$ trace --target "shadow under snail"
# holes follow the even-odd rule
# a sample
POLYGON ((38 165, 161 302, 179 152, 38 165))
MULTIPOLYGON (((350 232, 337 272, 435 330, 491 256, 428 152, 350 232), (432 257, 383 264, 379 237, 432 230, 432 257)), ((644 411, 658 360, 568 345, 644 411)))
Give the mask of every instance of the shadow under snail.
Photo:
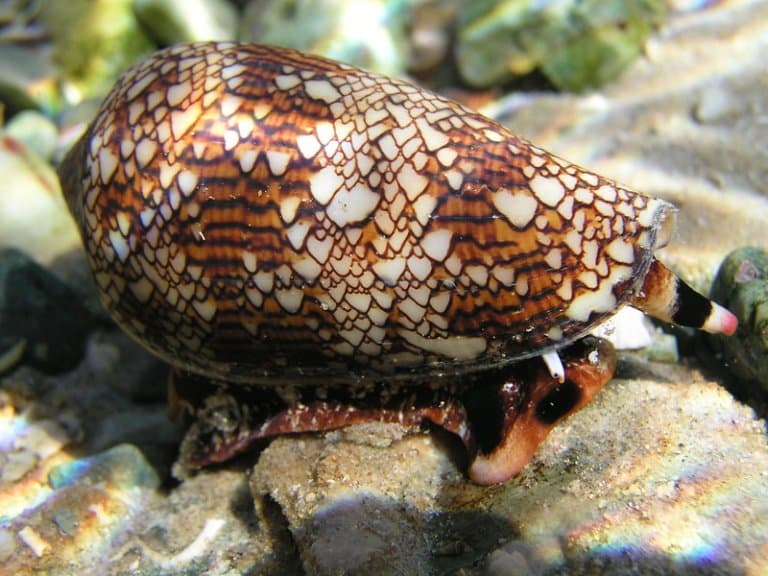
POLYGON ((92 124, 59 168, 65 196, 80 229, 101 299, 123 330, 176 368, 173 391, 177 403, 197 416, 182 449, 184 463, 192 468, 227 459, 258 439, 285 433, 326 430, 363 421, 393 421, 414 428, 429 420, 459 435, 468 449, 470 478, 484 484, 503 481, 519 471, 558 419, 584 405, 613 374, 615 359, 610 345, 585 335, 627 303, 661 320, 728 334, 737 328, 734 315, 690 289, 653 256, 668 240, 674 219, 671 204, 626 189, 541 150, 490 119, 419 87, 315 56, 268 46, 224 43, 198 43, 167 48, 125 72, 106 99, 92 124))

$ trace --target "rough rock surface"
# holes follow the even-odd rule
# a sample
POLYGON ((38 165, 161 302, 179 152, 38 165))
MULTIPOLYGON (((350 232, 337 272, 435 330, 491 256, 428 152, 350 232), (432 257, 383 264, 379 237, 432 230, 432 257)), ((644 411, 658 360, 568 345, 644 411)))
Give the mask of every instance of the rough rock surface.
POLYGON ((711 294, 741 318, 737 338, 723 338, 709 337, 713 349, 722 351, 723 357, 732 373, 742 379, 759 384, 763 391, 768 393, 768 250, 761 250, 751 247, 743 247, 729 254, 719 269, 711 294))
POLYGON ((626 375, 632 379, 616 379, 586 408, 555 429, 522 474, 506 484, 489 489, 464 483, 445 453, 446 447, 433 436, 405 437, 386 448, 335 437, 278 440, 263 451, 250 482, 255 496, 270 495, 285 513, 307 574, 367 574, 376 565, 386 574, 453 573, 461 568, 472 573, 484 564, 489 574, 596 573, 735 574, 768 568, 763 555, 768 544, 768 500, 763 491, 768 465, 768 448, 762 423, 715 383, 707 380, 693 369, 638 363, 626 375))

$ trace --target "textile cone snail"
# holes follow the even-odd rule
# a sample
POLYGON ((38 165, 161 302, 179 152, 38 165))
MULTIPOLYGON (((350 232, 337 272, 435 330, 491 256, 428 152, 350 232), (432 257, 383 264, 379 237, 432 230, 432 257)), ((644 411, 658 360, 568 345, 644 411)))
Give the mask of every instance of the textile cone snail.
POLYGON ((204 43, 166 48, 122 75, 91 126, 62 164, 60 174, 68 204, 80 227, 102 301, 125 331, 198 384, 174 379, 179 402, 200 414, 198 449, 185 444, 189 465, 201 465, 233 455, 257 437, 342 426, 353 421, 400 418, 408 425, 431 419, 458 433, 470 450, 470 476, 482 483, 502 481, 523 467, 550 424, 584 403, 612 375, 613 357, 603 344, 573 344, 627 303, 659 318, 730 335, 737 325, 733 315, 693 291, 654 258, 654 250, 668 240, 674 210, 668 203, 633 192, 544 152, 491 120, 424 89, 314 56, 268 46, 204 43), (207 428, 200 378, 214 382, 206 393, 250 403, 248 422, 232 433, 207 428), (553 420, 536 411, 552 390, 566 386, 573 389, 553 420), (500 373, 516 388, 514 400, 499 397, 500 373), (493 431, 477 414, 478 406, 496 414, 493 431), (344 409, 356 418, 339 418, 344 409))

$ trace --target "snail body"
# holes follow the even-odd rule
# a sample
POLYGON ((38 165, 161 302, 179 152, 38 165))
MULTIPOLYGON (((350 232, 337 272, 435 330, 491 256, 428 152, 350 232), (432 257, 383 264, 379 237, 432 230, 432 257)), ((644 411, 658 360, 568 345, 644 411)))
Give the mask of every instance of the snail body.
POLYGON ((308 387, 330 381, 352 387, 390 381, 420 383, 444 375, 472 375, 558 350, 580 338, 627 303, 661 317, 721 333, 735 330, 734 316, 690 290, 652 256, 668 240, 674 208, 666 202, 636 193, 544 152, 492 120, 416 86, 314 56, 268 46, 204 43, 171 47, 142 62, 119 79, 93 123, 59 169, 68 203, 79 224, 102 302, 126 331, 173 366, 206 377, 255 387, 297 383, 308 387))

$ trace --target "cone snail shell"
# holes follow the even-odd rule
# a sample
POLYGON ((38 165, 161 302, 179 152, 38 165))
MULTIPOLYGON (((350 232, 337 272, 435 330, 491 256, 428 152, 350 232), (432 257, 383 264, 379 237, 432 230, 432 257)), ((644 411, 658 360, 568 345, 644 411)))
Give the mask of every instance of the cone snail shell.
POLYGON ((551 155, 476 112, 415 86, 314 56, 268 46, 204 43, 172 47, 156 54, 123 75, 60 170, 67 201, 79 225, 103 303, 126 331, 168 362, 206 376, 249 384, 332 379, 353 384, 372 378, 423 381, 442 373, 470 373, 545 353, 574 341, 629 302, 659 317, 721 333, 735 330, 734 316, 690 290, 653 257, 654 250, 667 241, 674 211, 669 203, 636 193, 551 155))

